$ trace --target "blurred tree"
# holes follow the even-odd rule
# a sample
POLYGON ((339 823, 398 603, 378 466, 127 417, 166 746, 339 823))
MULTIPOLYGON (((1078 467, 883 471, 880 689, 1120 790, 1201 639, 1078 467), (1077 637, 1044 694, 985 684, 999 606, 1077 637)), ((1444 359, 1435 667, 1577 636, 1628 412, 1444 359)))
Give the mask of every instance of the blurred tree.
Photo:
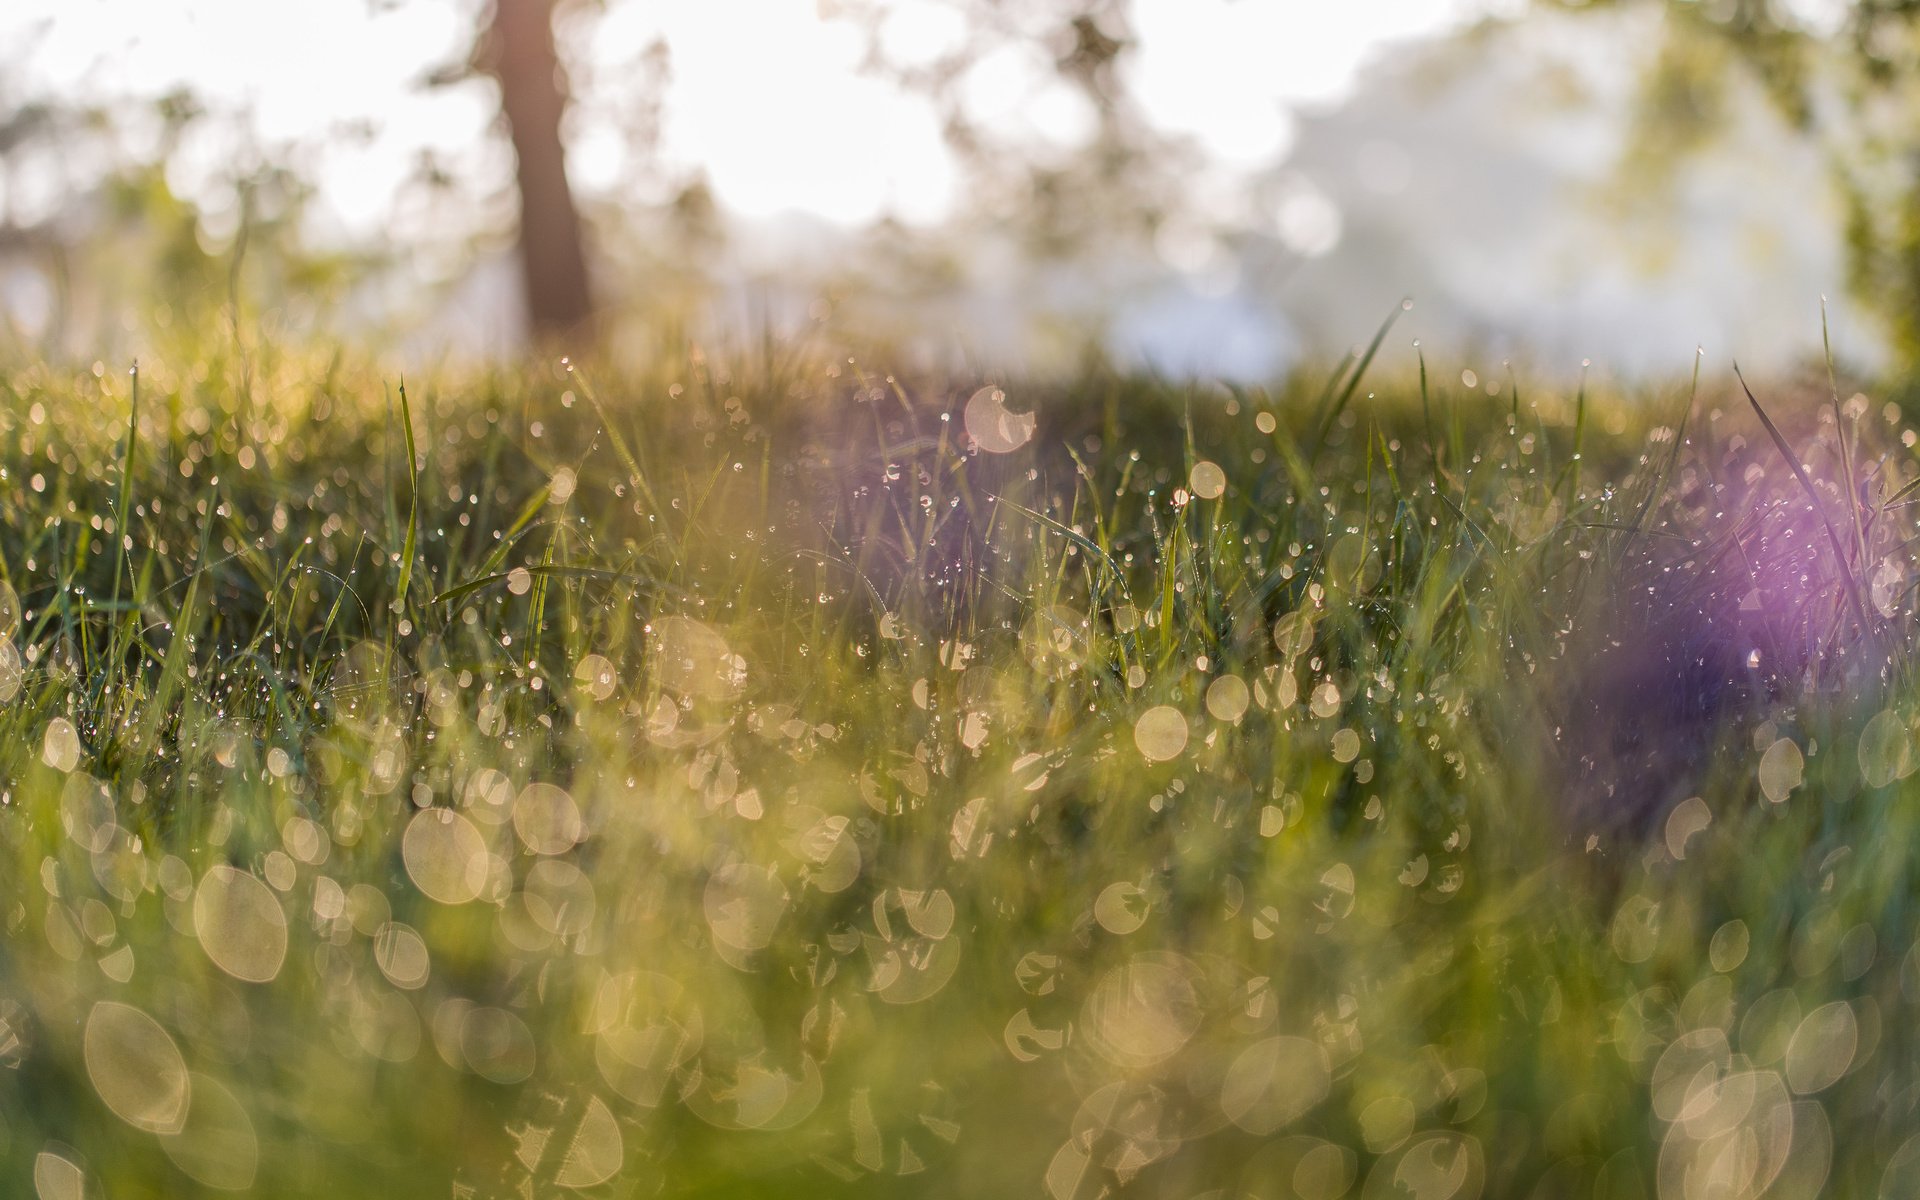
POLYGON ((1920 0, 1847 0, 1823 13, 1794 0, 1541 0, 1547 7, 1595 12, 1635 7, 1661 10, 1663 43, 1641 82, 1625 167, 1630 181, 1659 182, 1690 152, 1708 141, 1736 114, 1726 92, 1736 73, 1744 73, 1761 87, 1790 128, 1826 150, 1844 204, 1851 290, 1882 315, 1902 367, 1920 376, 1920 0))
MULTIPOLYGON (((971 195, 963 213, 1015 233, 1035 256, 1064 255, 1129 237, 1144 240, 1188 203, 1190 173, 1201 159, 1191 145, 1158 132, 1134 104, 1121 67, 1134 46, 1126 0, 928 0, 958 17, 965 33, 948 51, 929 60, 901 62, 887 52, 880 30, 895 9, 889 0, 816 0, 821 17, 851 21, 868 33, 867 69, 929 98, 941 115, 946 138, 968 173, 971 195), (989 126, 970 112, 964 95, 968 72, 989 54, 1010 48, 1033 53, 1084 102, 1093 116, 1091 137, 1073 148, 1036 148, 989 126)), ((472 48, 459 61, 428 73, 427 82, 446 85, 484 74, 499 86, 501 112, 517 158, 518 239, 526 311, 533 334, 539 339, 589 337, 597 321, 580 205, 568 181, 563 129, 574 101, 554 26, 636 0, 492 0, 480 19, 472 48)), ((660 94, 671 72, 669 46, 656 41, 640 65, 648 80, 633 111, 617 115, 630 142, 646 150, 658 136, 660 94)), ((674 227, 690 218, 704 235, 718 229, 704 182, 697 176, 684 182, 666 217, 674 227)), ((623 224, 635 217, 628 204, 616 212, 623 224)))
POLYGON ((280 328, 305 328, 373 264, 370 255, 314 249, 302 232, 313 190, 285 155, 256 144, 244 112, 211 110, 189 90, 179 88, 137 105, 43 95, 13 95, 0 86, 0 176, 34 182, 0 196, 0 269, 17 268, 44 285, 45 299, 30 335, 40 353, 108 353, 119 336, 136 331, 149 340, 170 326, 187 328, 220 312, 232 327, 270 315, 280 328), (205 125, 215 126, 231 149, 223 168, 196 194, 182 194, 169 179, 169 168, 189 132, 205 125))
POLYGON ((884 32, 893 8, 884 0, 830 0, 821 10, 862 25, 867 35, 867 70, 927 96, 939 111, 945 138, 967 172, 975 209, 1002 226, 1017 224, 1030 253, 1067 255, 1094 243, 1109 245, 1114 237, 1148 236, 1184 203, 1183 179, 1200 160, 1192 147, 1155 129, 1139 109, 1121 68, 1137 46, 1125 0, 934 0, 959 17, 965 31, 943 54, 905 61, 889 52, 884 32), (1037 147, 981 120, 968 103, 969 72, 990 57, 1008 49, 1034 51, 1085 103, 1095 118, 1090 138, 1075 148, 1037 147))
POLYGON ((562 125, 569 101, 565 71, 556 52, 553 31, 554 0, 496 0, 473 53, 472 64, 498 81, 502 109, 516 156, 516 177, 520 203, 518 237, 526 310, 531 332, 539 339, 570 339, 589 335, 594 313, 579 211, 566 172, 562 125))

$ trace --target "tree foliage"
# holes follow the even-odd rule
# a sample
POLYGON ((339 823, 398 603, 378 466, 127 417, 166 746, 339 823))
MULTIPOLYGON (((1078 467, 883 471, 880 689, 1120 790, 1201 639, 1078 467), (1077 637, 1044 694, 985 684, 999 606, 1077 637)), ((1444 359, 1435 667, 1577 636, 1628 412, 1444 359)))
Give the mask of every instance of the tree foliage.
POLYGON ((1793 134, 1812 140, 1826 153, 1842 203, 1850 288, 1880 314, 1902 369, 1920 369, 1920 74, 1920 3, 1915 0, 1852 0, 1838 15, 1816 20, 1804 6, 1775 0, 1543 0, 1551 8, 1593 11, 1660 9, 1663 43, 1640 81, 1629 151, 1622 165, 1632 175, 1657 177, 1717 135, 1736 115, 1728 89, 1739 76, 1758 86, 1793 134))

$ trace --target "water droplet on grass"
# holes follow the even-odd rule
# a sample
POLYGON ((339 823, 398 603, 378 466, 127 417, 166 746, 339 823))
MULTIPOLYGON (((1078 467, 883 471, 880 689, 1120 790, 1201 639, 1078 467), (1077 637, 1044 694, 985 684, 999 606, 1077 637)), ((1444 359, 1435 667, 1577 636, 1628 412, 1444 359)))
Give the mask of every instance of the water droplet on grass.
POLYGON ((1617 956, 1625 963, 1639 963, 1651 958, 1658 945, 1661 927, 1661 907, 1646 896, 1636 894, 1624 901, 1615 915, 1610 932, 1610 941, 1617 956))
POLYGON ((1920 1194, 1920 1132, 1908 1137, 1889 1158, 1880 1182, 1878 1194, 1879 1200, 1903 1200, 1920 1194))
POLYGON ((615 668, 611 660, 600 654, 589 654, 582 657, 576 664, 573 675, 576 686, 597 701, 603 701, 609 698, 615 690, 617 679, 615 668))
POLYGON ((429 898, 446 905, 462 905, 479 897, 488 873, 487 844, 475 825, 461 813, 445 808, 427 808, 415 813, 402 836, 402 859, 408 875, 418 889, 429 898))
POLYGON ((623 1166, 625 1153, 624 1140, 618 1123, 605 1103, 597 1096, 589 1096, 580 1124, 567 1144, 563 1159, 554 1177, 555 1185, 572 1189, 593 1188, 613 1178, 623 1166))
POLYGON ((1212 681, 1207 690, 1205 700, 1209 714, 1221 721, 1236 723, 1244 716, 1250 704, 1250 691, 1244 680, 1234 675, 1224 675, 1212 681))
POLYGON ((1336 1200, 1349 1192, 1357 1173, 1357 1155, 1344 1147, 1316 1139, 1295 1139, 1308 1143, 1299 1154, 1291 1177, 1294 1190, 1302 1200, 1336 1200))
POLYGON ((495 1083, 510 1084, 521 1082, 531 1075, 535 1066, 536 1050, 533 1035, 524 1021, 512 1012, 496 1007, 473 1007, 465 1012, 460 1026, 459 1041, 460 1052, 467 1066, 475 1073, 495 1083))
POLYGON ((563 860, 547 859, 536 863, 528 872, 521 896, 528 912, 538 926, 559 937, 573 937, 585 931, 591 923, 597 908, 595 889, 585 873, 572 863, 563 860))
POLYGON ((193 924, 200 943, 210 959, 225 972, 246 982, 265 983, 277 977, 288 947, 287 920, 273 892, 260 879, 224 864, 209 869, 196 890, 193 908, 193 924))
POLYGON ((1852 1065, 1859 1041, 1858 1021, 1848 1002, 1836 1000, 1812 1009, 1800 1022, 1787 1046, 1784 1067, 1788 1084, 1796 1094, 1807 1095, 1823 1091, 1838 1081, 1852 1065))
POLYGON ((471 774, 461 793, 461 803, 468 814, 482 823, 495 826, 505 823, 509 818, 514 795, 510 779, 503 773, 492 768, 483 768, 471 774))
POLYGON ((611 976, 598 988, 587 1031, 596 1035, 595 1062, 604 1081, 625 1099, 649 1108, 659 1105, 676 1071, 698 1053, 704 1039, 704 1023, 700 1008, 677 981, 657 973, 640 971, 611 976))
POLYGON ((1010 453, 1026 444, 1033 436, 1037 423, 1034 413, 1014 414, 1005 407, 1006 395, 1000 388, 988 386, 977 390, 965 404, 963 419, 968 433, 983 452, 998 454, 1010 453))
POLYGON ((790 902, 790 894, 772 869, 744 863, 735 863, 721 868, 710 877, 704 893, 704 908, 708 923, 716 943, 737 951, 752 952, 767 948, 790 902))
POLYGON ((1202 499, 1216 499, 1223 495, 1227 485, 1227 478, 1223 468, 1210 461, 1201 461, 1192 467, 1189 477, 1189 487, 1193 495, 1202 499))
POLYGON ((1361 740, 1358 732, 1350 728, 1342 728, 1333 734, 1330 745, 1332 755, 1336 762, 1351 763, 1358 756, 1361 746, 1361 740))
POLYGON ((1790 738, 1777 738, 1763 753, 1757 771, 1760 789, 1767 800, 1775 804, 1783 803, 1804 781, 1804 754, 1790 738))
POLYGON ((1665 841, 1669 854, 1676 860, 1685 860, 1688 841, 1708 827, 1712 820, 1712 813, 1702 798, 1695 796, 1682 801, 1669 815, 1665 827, 1665 841))
POLYGON ((1369 1174, 1361 1200, 1385 1200, 1411 1196, 1420 1200, 1478 1200, 1485 1183, 1485 1161, 1480 1142, 1472 1136, 1452 1131, 1423 1134, 1398 1153, 1378 1161, 1369 1174))
POLYGON ((1096 1090, 1083 1101, 1072 1120, 1070 1134, 1047 1165, 1043 1181, 1053 1200, 1071 1200, 1108 1191, 1095 1183, 1102 1176, 1130 1179, 1137 1171, 1176 1152, 1185 1140, 1173 1126, 1170 1099, 1164 1091, 1151 1083, 1123 1081, 1111 1083, 1096 1090))
POLYGON ((1107 886, 1099 895, 1094 906, 1095 920, 1110 933, 1122 936, 1133 933, 1144 924, 1147 913, 1145 893, 1139 886, 1126 882, 1117 882, 1107 886))
POLYGON ((192 1086, 178 1046, 157 1021, 135 1007, 114 1001, 99 1001, 90 1010, 83 1037, 83 1051, 89 1078, 104 1105, 127 1124, 146 1131, 165 1134, 180 1131, 186 1119, 192 1086))
POLYGON ((1362 1140, 1369 1152, 1376 1154, 1388 1153, 1403 1145, 1412 1133, 1417 1114, 1411 1102, 1403 1096, 1391 1095, 1381 1097, 1366 1105, 1358 1115, 1362 1140))
POLYGON ((183 1127, 177 1132, 160 1138, 160 1146, 177 1168, 202 1185, 220 1190, 245 1191, 252 1187, 256 1176, 259 1156, 258 1139, 245 1105, 223 1084, 209 1076, 193 1072, 191 1078, 191 1098, 183 1127))
POLYGON ((78 734, 72 723, 63 717, 56 717, 47 725, 42 742, 42 760, 49 768, 63 773, 73 771, 78 765, 82 748, 78 734))
POLYGON ((1897 712, 1885 709, 1870 719, 1862 730, 1857 748, 1857 757, 1863 781, 1871 788, 1882 787, 1912 774, 1920 762, 1916 760, 1913 731, 1897 712))
POLYGON ((94 854, 106 853, 119 833, 113 798, 105 784, 84 772, 77 772, 69 775, 62 785, 60 795, 60 819, 63 832, 78 846, 94 854))
POLYGON ((1336 540, 1329 549, 1326 557, 1325 580, 1330 588, 1344 588, 1368 592, 1379 583, 1382 573, 1381 557, 1362 532, 1346 533, 1336 540))
POLYGON ((1745 921, 1736 918, 1725 923, 1716 930, 1709 947, 1709 961, 1715 970, 1722 973, 1731 972, 1745 961, 1750 946, 1750 934, 1745 921))
POLYGON ((725 700, 736 696, 745 682, 745 668, 741 659, 733 654, 725 638, 716 629, 691 618, 672 616, 653 622, 652 641, 659 681, 667 690, 696 699, 725 700))
POLYGON ((417 989, 426 983, 431 969, 431 959, 424 939, 411 927, 397 922, 390 922, 377 931, 373 940, 375 962, 382 974, 396 987, 405 990, 417 989))
POLYGON ((1325 1099, 1333 1080, 1325 1051, 1318 1044, 1300 1037, 1280 1036, 1262 1040, 1242 1050, 1225 1072, 1220 1101, 1222 1112, 1238 1127, 1257 1136, 1269 1136, 1306 1114, 1325 1099))
POLYGON ((1161 762, 1177 758, 1184 750, 1188 742, 1189 732, 1185 716, 1176 707, 1162 705, 1149 709, 1137 719, 1134 729, 1135 745, 1148 762, 1161 762))
POLYGON ((515 801, 512 814, 513 826, 522 843, 536 855, 554 855, 565 853, 585 837, 586 829, 579 808, 569 793, 551 783, 535 782, 523 789, 515 801))
POLYGON ((1143 1068, 1165 1060, 1183 1048, 1198 1031, 1204 1017, 1200 999, 1191 978, 1192 968, 1184 959, 1168 953, 1156 952, 1139 955, 1104 975, 1087 1001, 1084 1024, 1088 1040, 1095 1052, 1122 1068, 1143 1068))
POLYGON ((38 1200, 91 1200, 86 1173, 72 1160, 52 1150, 43 1150, 36 1155, 33 1172, 34 1187, 38 1200))
POLYGON ((1872 605, 1883 618, 1893 618, 1907 589, 1907 574, 1891 556, 1878 563, 1869 578, 1869 592, 1872 605))
POLYGON ((25 674, 23 661, 18 650, 10 640, 0 640, 0 703, 11 701, 17 697, 24 683, 25 674))
POLYGON ((1016 1012, 1003 1029, 1003 1042, 1015 1059, 1021 1062, 1037 1061, 1043 1053, 1060 1049, 1066 1042, 1065 1030, 1042 1028, 1035 1023, 1028 1008, 1022 1008, 1016 1012))

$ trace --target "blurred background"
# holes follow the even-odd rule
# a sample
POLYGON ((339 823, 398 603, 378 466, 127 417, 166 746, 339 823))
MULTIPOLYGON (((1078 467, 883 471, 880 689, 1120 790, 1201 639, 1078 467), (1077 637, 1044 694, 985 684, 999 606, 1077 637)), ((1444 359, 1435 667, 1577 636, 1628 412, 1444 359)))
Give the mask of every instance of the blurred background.
POLYGON ((1820 355, 1824 295, 1836 354, 1852 369, 1895 372, 1920 356, 1920 101, 1913 82, 1920 16, 1907 0, 302 0, 11 0, 0 11, 0 345, 82 360, 130 354, 184 325, 247 318, 283 335, 343 334, 415 356, 485 356, 601 338, 636 350, 664 339, 816 335, 887 347, 905 366, 1050 373, 1099 357, 1176 375, 1263 380, 1366 339, 1405 296, 1416 300, 1394 336, 1558 377, 1593 364, 1623 377, 1684 373, 1696 347, 1776 369, 1820 355))

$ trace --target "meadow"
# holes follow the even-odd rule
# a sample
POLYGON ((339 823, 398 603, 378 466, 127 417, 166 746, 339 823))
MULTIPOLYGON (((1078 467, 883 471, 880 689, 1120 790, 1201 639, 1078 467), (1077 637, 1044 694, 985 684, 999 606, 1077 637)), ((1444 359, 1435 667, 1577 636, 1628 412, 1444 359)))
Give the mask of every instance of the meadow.
POLYGON ((207 337, 167 344, 145 362, 67 369, 19 358, 0 371, 0 1184, 5 1196, 953 1196, 1687 1200, 1920 1194, 1920 923, 1910 862, 1919 801, 1914 593, 1920 457, 1908 412, 1812 371, 1743 388, 1722 363, 1630 395, 1417 363, 1403 345, 1272 390, 1187 384, 1092 367, 1071 383, 892 376, 884 364, 795 345, 680 351, 637 363, 392 370, 343 348, 207 337))

